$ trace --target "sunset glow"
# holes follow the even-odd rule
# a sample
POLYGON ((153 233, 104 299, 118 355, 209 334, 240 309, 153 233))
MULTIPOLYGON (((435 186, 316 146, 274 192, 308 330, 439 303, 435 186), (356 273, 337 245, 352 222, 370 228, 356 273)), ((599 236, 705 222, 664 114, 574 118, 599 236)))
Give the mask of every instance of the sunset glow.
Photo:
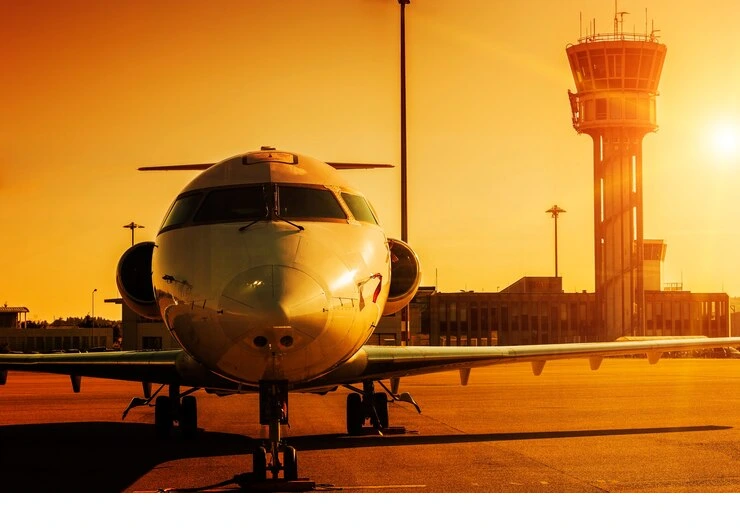
MULTIPOLYGON (((345 177, 368 195, 391 237, 400 237, 399 6, 397 0, 255 1, 104 2, 33 0, 0 3, 1 59, 5 75, 0 90, 3 120, 0 129, 0 247, 3 251, 0 304, 29 307, 31 320, 90 313, 90 292, 97 287, 95 315, 120 319, 120 307, 102 300, 118 297, 114 276, 117 260, 130 244, 131 233, 122 226, 133 221, 146 227, 135 232, 136 241, 152 240, 172 199, 197 172, 140 173, 138 166, 218 161, 268 144, 325 160, 390 163, 395 169, 346 172, 345 177)), ((594 290, 592 142, 572 128, 567 90, 575 88, 565 50, 585 32, 586 20, 595 19, 597 32, 611 32, 615 3, 602 0, 513 2, 414 0, 406 7, 409 241, 422 262, 422 285, 438 285, 439 290, 497 290, 525 275, 553 275, 552 219, 543 212, 554 203, 568 211, 559 221, 559 269, 565 291, 594 290)), ((655 26, 667 51, 656 104, 659 130, 646 136, 643 145, 645 237, 666 240, 665 282, 683 282, 686 290, 740 292, 740 226, 737 222, 739 122, 728 119, 740 93, 740 80, 733 65, 740 53, 735 24, 740 6, 716 3, 620 0, 625 29, 655 26)))

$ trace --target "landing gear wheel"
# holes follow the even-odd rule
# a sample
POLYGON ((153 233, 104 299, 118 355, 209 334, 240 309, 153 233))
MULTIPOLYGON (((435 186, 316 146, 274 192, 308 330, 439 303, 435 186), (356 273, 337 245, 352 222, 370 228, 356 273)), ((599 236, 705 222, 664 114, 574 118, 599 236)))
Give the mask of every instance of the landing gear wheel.
POLYGON ((364 414, 361 395, 357 393, 350 393, 347 397, 346 413, 347 429, 349 435, 360 435, 364 421, 364 414))
POLYGON ((290 446, 285 446, 283 454, 284 480, 293 481, 298 480, 297 454, 295 448, 290 446))
POLYGON ((373 424, 376 429, 387 429, 389 424, 388 407, 388 398, 386 392, 378 392, 373 394, 373 403, 377 416, 377 420, 373 420, 373 424))
POLYGON ((267 462, 266 451, 264 447, 260 446, 254 450, 252 455, 253 467, 253 476, 256 481, 266 481, 267 466, 267 462))
POLYGON ((165 439, 169 438, 171 429, 173 424, 173 419, 171 401, 168 396, 158 396, 155 402, 155 428, 157 437, 161 439, 165 439))
POLYGON ((180 415, 181 414, 180 426, 183 438, 188 439, 192 439, 196 437, 197 433, 197 403, 195 397, 189 395, 182 398, 180 415))

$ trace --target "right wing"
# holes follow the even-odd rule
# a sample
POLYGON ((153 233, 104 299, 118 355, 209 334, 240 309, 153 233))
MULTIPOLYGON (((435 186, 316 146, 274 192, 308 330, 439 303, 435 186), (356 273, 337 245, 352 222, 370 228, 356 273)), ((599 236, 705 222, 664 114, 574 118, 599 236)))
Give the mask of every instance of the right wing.
POLYGON ((733 349, 740 346, 740 337, 720 338, 692 337, 673 337, 669 339, 630 339, 608 342, 504 346, 409 346, 405 347, 364 345, 348 362, 314 383, 320 386, 351 384, 366 380, 377 380, 402 377, 460 369, 465 370, 504 363, 529 362, 535 375, 542 373, 546 361, 574 358, 588 358, 592 369, 598 369, 604 357, 622 356, 640 354, 646 355, 651 364, 657 363, 665 352, 681 352, 725 348, 733 349))

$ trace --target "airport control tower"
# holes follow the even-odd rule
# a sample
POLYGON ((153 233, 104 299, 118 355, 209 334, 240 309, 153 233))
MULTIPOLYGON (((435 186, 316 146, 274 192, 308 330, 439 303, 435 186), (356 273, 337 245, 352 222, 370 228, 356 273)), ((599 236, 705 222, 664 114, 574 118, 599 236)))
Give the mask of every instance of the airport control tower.
POLYGON ((615 13, 613 33, 599 34, 594 31, 566 49, 577 92, 569 92, 573 126, 578 133, 586 133, 592 137, 594 166, 594 204, 595 291, 596 295, 598 327, 604 340, 612 340, 624 335, 645 335, 643 260, 644 256, 642 186, 642 140, 645 134, 656 131, 656 95, 666 52, 666 45, 659 44, 654 31, 641 34, 622 32, 622 13, 615 13))

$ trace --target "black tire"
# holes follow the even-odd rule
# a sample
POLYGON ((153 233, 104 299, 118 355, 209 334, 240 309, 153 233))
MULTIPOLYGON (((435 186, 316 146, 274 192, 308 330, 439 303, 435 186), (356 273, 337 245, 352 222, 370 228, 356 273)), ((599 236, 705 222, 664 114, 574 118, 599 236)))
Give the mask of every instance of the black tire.
POLYGON ((169 438, 173 423, 173 419, 171 401, 168 396, 158 396, 155 402, 155 428, 156 434, 159 439, 165 439, 169 438))
POLYGON ((266 451, 264 447, 260 446, 253 451, 252 456, 252 462, 253 474, 255 481, 266 481, 267 467, 267 462, 266 451))
POLYGON ((290 481, 294 481, 298 479, 298 473, 297 454, 295 448, 290 446, 286 446, 283 453, 283 457, 284 479, 290 481))
POLYGON ((347 429, 349 435, 360 435, 364 421, 364 414, 361 395, 357 393, 350 393, 347 397, 347 407, 346 411, 347 429))
POLYGON ((188 395, 182 398, 180 413, 181 417, 180 422, 180 427, 183 438, 188 439, 196 438, 198 427, 197 404, 196 397, 188 395))
POLYGON ((373 396, 373 404, 378 418, 374 425, 376 429, 387 429, 389 424, 388 403, 388 398, 386 392, 376 392, 373 396))

